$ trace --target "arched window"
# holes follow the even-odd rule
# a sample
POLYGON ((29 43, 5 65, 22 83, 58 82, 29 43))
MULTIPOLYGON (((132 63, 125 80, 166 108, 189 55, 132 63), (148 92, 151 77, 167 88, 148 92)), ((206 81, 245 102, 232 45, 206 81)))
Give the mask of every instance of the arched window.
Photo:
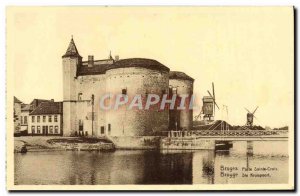
POLYGON ((82 100, 82 93, 80 93, 82 92, 78 93, 78 100, 82 100))

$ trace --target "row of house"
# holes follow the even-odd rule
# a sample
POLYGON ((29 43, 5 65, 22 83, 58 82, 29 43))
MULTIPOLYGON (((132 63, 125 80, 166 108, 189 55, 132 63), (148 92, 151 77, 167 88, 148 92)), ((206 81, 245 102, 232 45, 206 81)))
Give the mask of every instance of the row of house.
POLYGON ((15 97, 14 98, 14 132, 16 136, 21 135, 63 135, 63 129, 62 131, 63 125, 62 117, 63 111, 63 106, 62 102, 55 102, 54 100, 34 99, 31 103, 27 104, 24 103, 15 97))

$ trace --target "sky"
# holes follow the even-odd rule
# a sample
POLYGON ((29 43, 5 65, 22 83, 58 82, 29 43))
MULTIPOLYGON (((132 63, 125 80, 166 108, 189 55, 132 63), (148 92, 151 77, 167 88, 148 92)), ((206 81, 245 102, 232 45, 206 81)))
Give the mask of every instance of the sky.
MULTIPOLYGON (((130 7, 11 7, 7 8, 7 75, 8 91, 25 103, 31 102, 33 98, 54 99, 62 102, 63 89, 62 80, 62 56, 66 51, 72 35, 81 56, 86 60, 88 55, 94 55, 95 60, 108 58, 110 50, 113 55, 119 55, 120 59, 137 57, 154 59, 169 67, 172 71, 182 71, 195 79, 194 86, 194 94, 196 98, 196 105, 202 106, 201 96, 208 95, 207 90, 211 90, 211 82, 215 83, 216 100, 221 109, 216 112, 216 119, 224 119, 233 124, 242 125, 246 123, 246 108, 252 111, 259 106, 255 116, 254 124, 275 127, 288 125, 292 127, 294 108, 294 68, 293 11, 292 7, 130 7), (228 106, 228 117, 223 108, 228 106)), ((194 111, 195 116, 201 111, 194 111)))

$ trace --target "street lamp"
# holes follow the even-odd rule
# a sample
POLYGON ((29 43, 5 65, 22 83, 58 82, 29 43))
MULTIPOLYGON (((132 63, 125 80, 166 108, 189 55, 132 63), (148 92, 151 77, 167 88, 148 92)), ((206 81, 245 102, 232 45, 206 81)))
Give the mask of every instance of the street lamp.
POLYGON ((93 93, 91 97, 92 109, 92 137, 94 135, 93 131, 93 127, 94 115, 94 95, 93 93))

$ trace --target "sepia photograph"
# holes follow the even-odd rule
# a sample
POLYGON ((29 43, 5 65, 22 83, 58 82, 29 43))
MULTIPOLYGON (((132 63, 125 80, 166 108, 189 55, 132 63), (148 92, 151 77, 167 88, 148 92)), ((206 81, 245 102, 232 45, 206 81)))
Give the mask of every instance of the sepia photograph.
POLYGON ((58 6, 7 6, 6 11, 6 121, 7 190, 170 190, 294 190, 294 170, 295 99, 294 82, 294 7, 258 7, 148 6, 58 6))

